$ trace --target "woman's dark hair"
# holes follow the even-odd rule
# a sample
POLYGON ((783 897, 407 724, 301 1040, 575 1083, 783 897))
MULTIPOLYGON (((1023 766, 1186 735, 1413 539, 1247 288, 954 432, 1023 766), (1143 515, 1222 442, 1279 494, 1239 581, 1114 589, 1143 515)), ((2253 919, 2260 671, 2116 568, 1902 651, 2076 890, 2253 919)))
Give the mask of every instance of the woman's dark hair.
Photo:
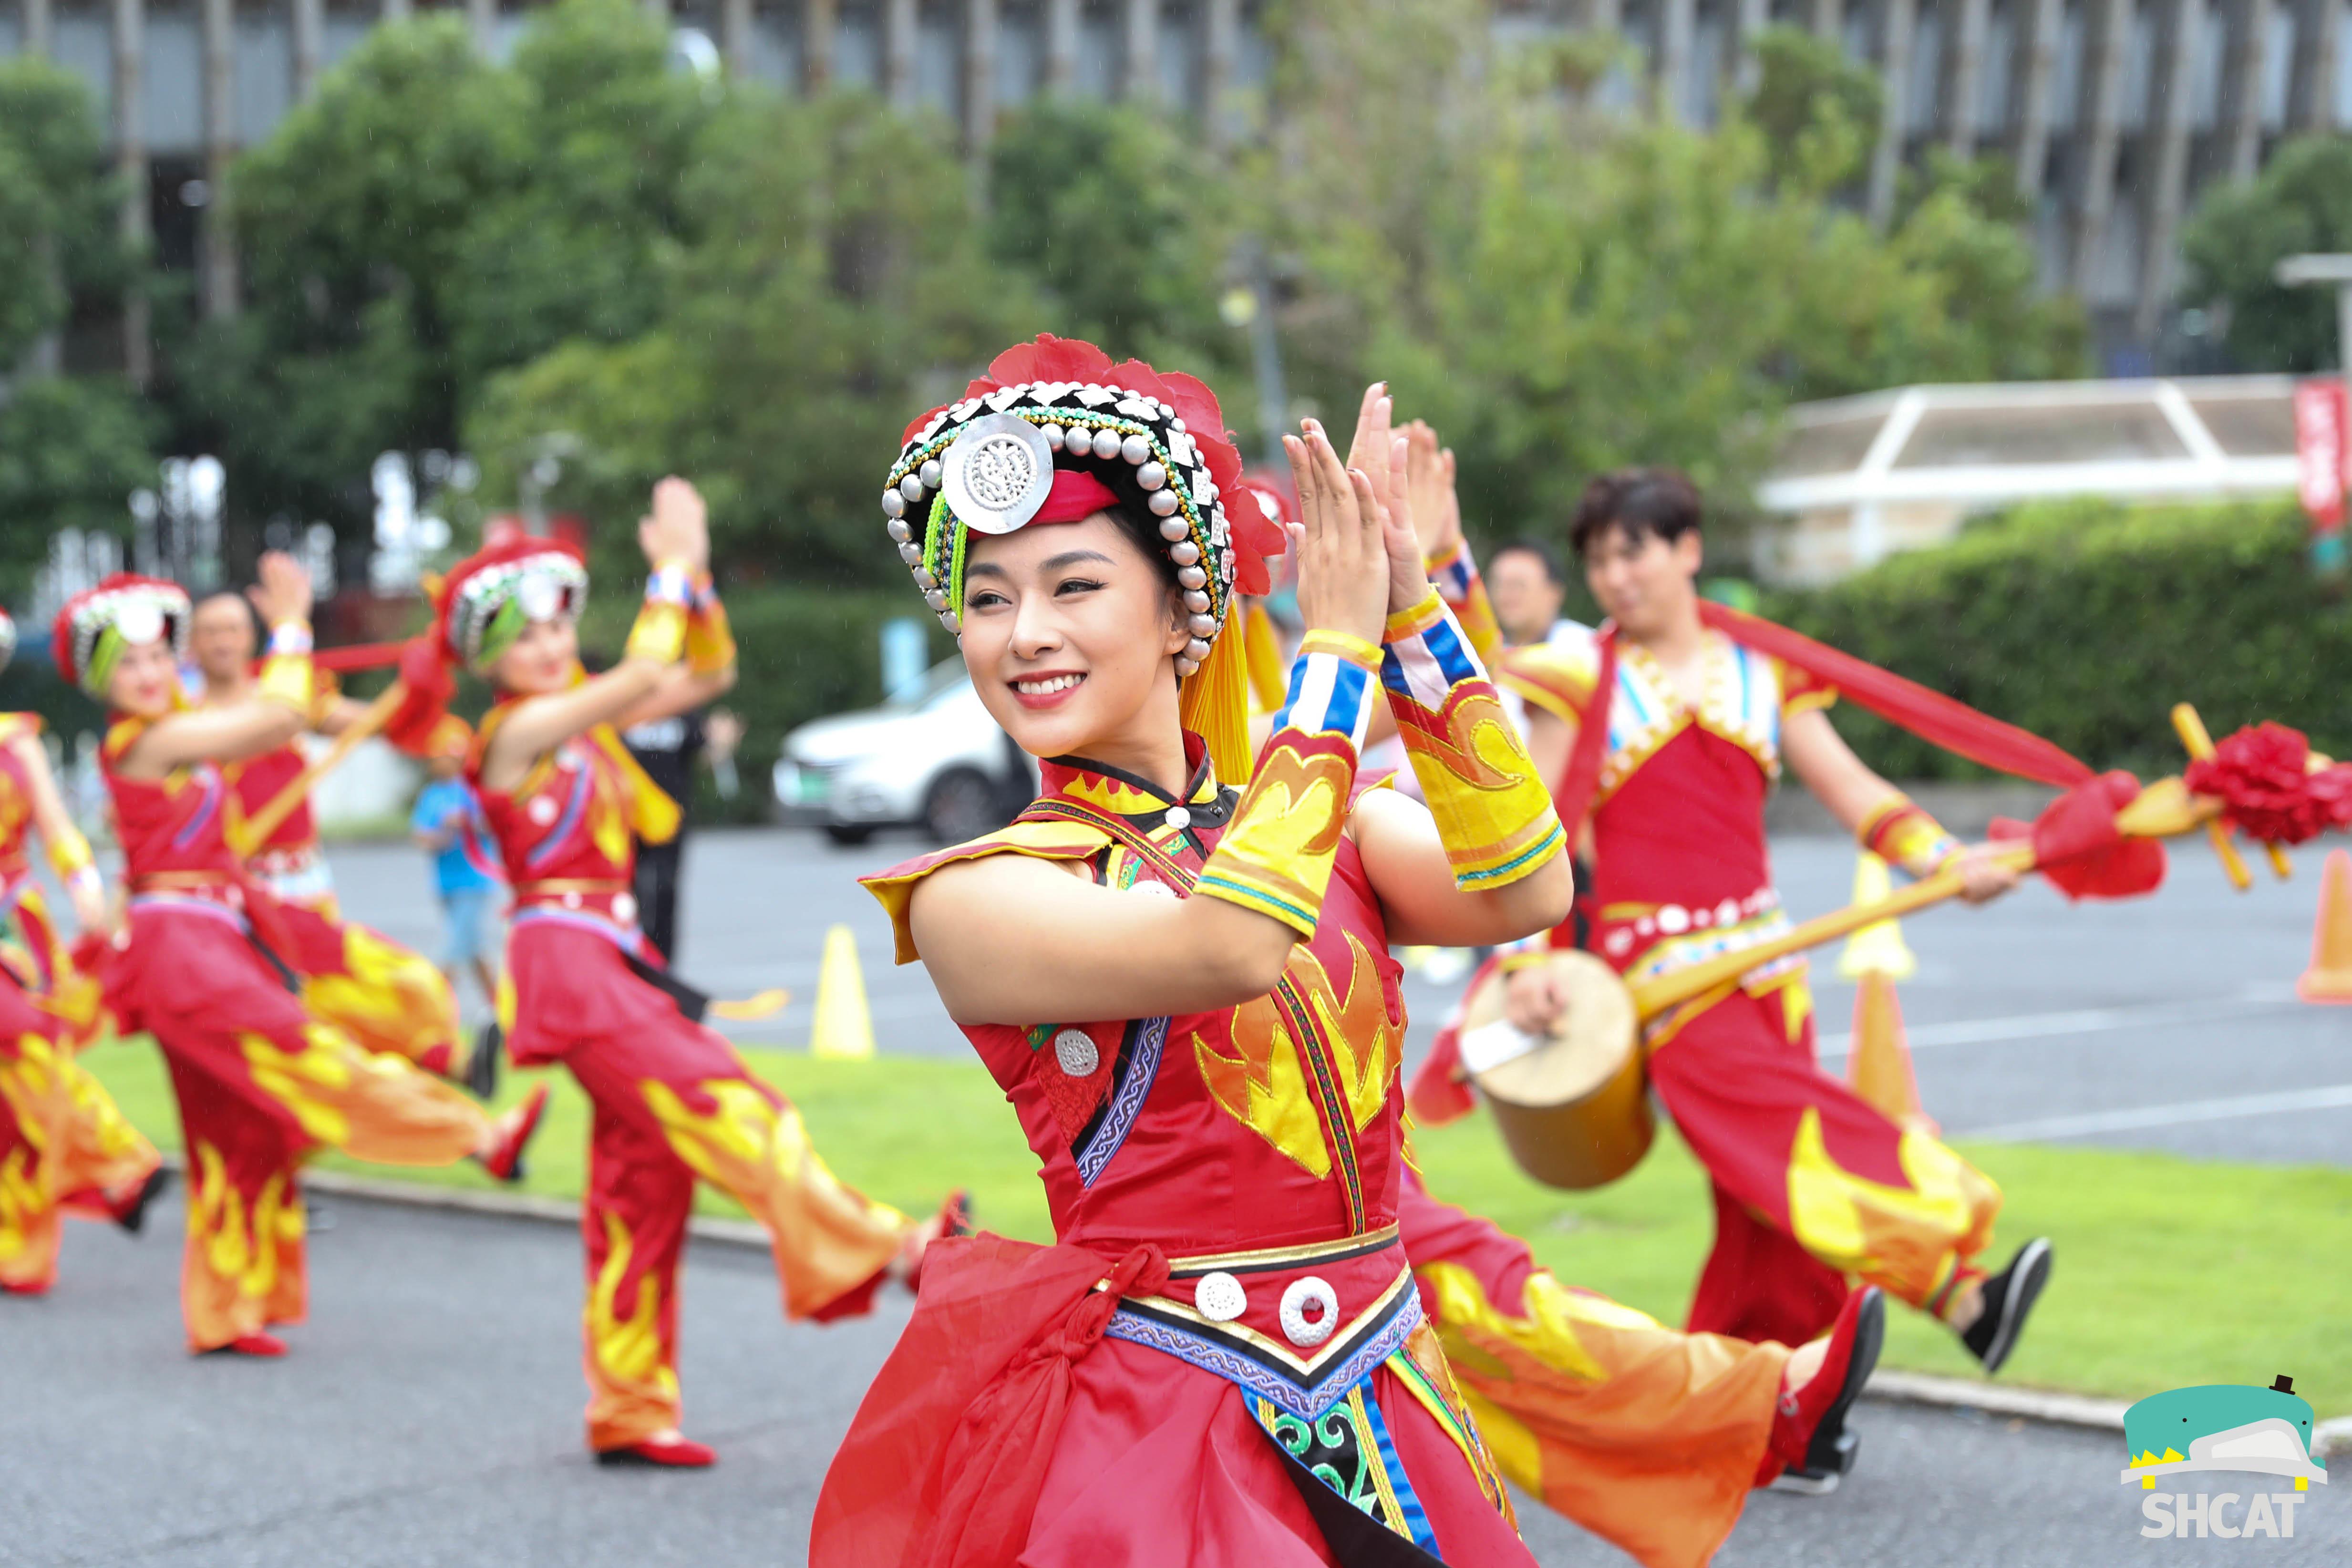
POLYGON ((1623 529, 1632 542, 1650 535, 1671 544, 1685 534, 1701 531, 1703 507, 1699 489, 1679 470, 1663 468, 1630 468, 1598 477, 1589 482, 1580 500, 1570 528, 1570 542, 1580 559, 1587 555, 1593 541, 1612 526, 1623 529))
POLYGON ((232 588, 220 588, 195 597, 190 615, 217 601, 231 601, 243 610, 258 647, 267 643, 269 633, 259 610, 247 596, 232 588))
POLYGON ((1530 556, 1538 563, 1548 582, 1556 586, 1564 584, 1563 567, 1558 552, 1547 542, 1529 537, 1521 537, 1504 543, 1494 551, 1488 561, 1489 569, 1507 553, 1521 553, 1530 556))

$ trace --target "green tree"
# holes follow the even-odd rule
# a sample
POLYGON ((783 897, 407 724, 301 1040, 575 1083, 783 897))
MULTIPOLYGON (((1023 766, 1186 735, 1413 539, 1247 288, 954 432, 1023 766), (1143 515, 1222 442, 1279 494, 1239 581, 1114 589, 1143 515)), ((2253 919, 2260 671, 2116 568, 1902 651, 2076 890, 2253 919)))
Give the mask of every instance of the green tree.
POLYGON ((34 571, 46 559, 49 537, 66 527, 121 534, 127 528, 126 499, 135 488, 154 482, 156 471, 149 440, 152 412, 125 386, 109 378, 46 376, 22 380, 0 406, 0 596, 15 598, 29 589, 34 571))
POLYGON ((1387 376, 1407 414, 1425 414, 1463 456, 1465 501, 1476 523, 1505 533, 1556 526, 1590 473, 1630 462, 1685 466, 1735 513, 1770 455, 1777 416, 1788 403, 1914 381, 2073 373, 2080 366, 2078 313, 2036 300, 2032 250, 2020 226, 1974 196, 1973 174, 1941 177, 1891 234, 1877 234, 1841 197, 1858 167, 1876 89, 1806 40, 1769 35, 1763 84, 1754 102, 1711 132, 1597 110, 1546 72, 1466 70, 1485 34, 1459 0, 1402 0, 1360 27, 1341 0, 1297 0, 1281 79, 1297 135, 1284 143, 1271 207, 1306 281, 1282 323, 1296 377, 1327 410, 1349 409, 1365 379, 1387 376))
POLYGON ((678 197, 698 137, 719 112, 698 80, 667 71, 662 25, 627 0, 564 0, 535 19, 508 68, 483 60, 463 19, 444 13, 378 28, 322 81, 320 93, 234 168, 228 195, 246 263, 251 309, 229 327, 203 332, 176 360, 191 438, 212 443, 232 468, 232 500, 252 514, 283 510, 350 521, 365 513, 369 464, 384 448, 455 447, 466 414, 489 377, 573 338, 616 342, 644 331, 657 311, 665 258, 676 244, 678 197))
POLYGON ((121 242, 115 221, 121 185, 110 172, 97 107, 79 78, 41 58, 20 57, 0 61, 0 370, 14 364, 37 339, 63 325, 74 298, 118 293, 137 278, 140 258, 121 242))
POLYGON ((549 505, 586 515, 613 565, 628 564, 649 484, 667 471, 693 474, 713 504, 714 544, 730 578, 890 582, 897 571, 876 499, 906 420, 926 404, 947 401, 1005 342, 1050 324, 1024 281, 990 262, 947 127, 898 117, 868 96, 837 95, 814 100, 762 100, 714 128, 681 193, 692 237, 670 264, 661 318, 650 332, 621 345, 575 340, 496 380, 467 428, 491 495, 513 494, 533 457, 552 447, 569 454, 549 505))
POLYGON ((1132 356, 1213 379, 1242 369, 1234 333, 1219 319, 1218 307, 1239 215, 1231 184, 1175 121, 1131 108, 1051 98, 1015 116, 991 144, 987 240, 989 253, 1002 267, 1027 273, 1042 291, 1056 333, 1093 341, 1116 359, 1132 356))
POLYGON ((2223 342, 2232 359, 2248 370, 2309 372, 2339 365, 2335 296, 2332 289, 2283 287, 2275 280, 2274 268, 2286 257, 2304 253, 2352 251, 2352 137, 2320 135, 2293 141, 2278 150, 2255 181, 2214 186, 2183 226, 2181 247, 2185 275, 2179 296, 2185 302, 2226 307, 2227 321, 2223 342))

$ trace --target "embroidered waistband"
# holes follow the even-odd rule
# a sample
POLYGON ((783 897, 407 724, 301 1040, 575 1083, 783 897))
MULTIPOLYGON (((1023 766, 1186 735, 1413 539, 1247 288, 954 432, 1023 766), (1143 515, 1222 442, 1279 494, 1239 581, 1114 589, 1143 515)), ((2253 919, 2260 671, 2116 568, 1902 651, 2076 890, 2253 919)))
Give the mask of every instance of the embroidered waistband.
POLYGON ((1238 1274, 1341 1261, 1375 1254, 1398 1243, 1401 1226, 1393 1223, 1372 1232, 1324 1241, 1220 1254, 1180 1257, 1171 1259, 1171 1278, 1185 1279, 1220 1271, 1238 1274))
MULTIPOLYGON (((510 931, 536 925, 558 925, 585 931, 604 938, 630 954, 639 954, 646 942, 644 931, 632 921, 625 923, 614 915, 588 908, 558 903, 519 902, 509 920, 510 931)), ((629 897, 621 893, 614 900, 629 897)))
POLYGON ((129 908, 133 911, 184 913, 199 915, 228 923, 242 931, 251 929, 241 909, 224 900, 199 896, 191 892, 159 892, 134 893, 129 900, 129 908))

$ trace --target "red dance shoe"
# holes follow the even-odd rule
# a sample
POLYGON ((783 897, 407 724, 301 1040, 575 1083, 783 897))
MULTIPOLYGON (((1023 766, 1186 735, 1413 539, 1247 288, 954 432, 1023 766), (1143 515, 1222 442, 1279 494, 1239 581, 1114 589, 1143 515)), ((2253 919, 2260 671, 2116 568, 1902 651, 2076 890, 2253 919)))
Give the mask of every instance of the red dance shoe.
POLYGON ((638 1467, 694 1468, 714 1466, 718 1456, 711 1447, 679 1436, 665 1440, 650 1440, 614 1448, 596 1450, 594 1458, 599 1466, 621 1468, 638 1467))
POLYGON ((1819 1371, 1800 1389, 1780 1394, 1758 1485, 1769 1484, 1781 1469, 1810 1481, 1828 1481, 1813 1489, 1827 1491, 1856 1462, 1859 1436, 1845 1430, 1844 1419, 1874 1367, 1885 1338, 1884 1292, 1868 1286, 1851 1293, 1830 1333, 1826 1354, 1819 1371))
POLYGON ((240 1337, 225 1344, 209 1348, 198 1353, 205 1355, 223 1355, 233 1354, 267 1359, 283 1357, 289 1352, 287 1344, 276 1336, 265 1331, 240 1337))
POLYGON ((50 1281, 37 1281, 16 1282, 0 1280, 0 1294, 31 1298, 36 1298, 47 1295, 51 1288, 50 1281))
POLYGON ((480 1163, 493 1178, 508 1184, 520 1182, 525 1175, 524 1151, 542 1119, 550 1096, 549 1087, 542 1083, 521 1103, 499 1116, 494 1123, 499 1139, 489 1151, 479 1156, 480 1163))

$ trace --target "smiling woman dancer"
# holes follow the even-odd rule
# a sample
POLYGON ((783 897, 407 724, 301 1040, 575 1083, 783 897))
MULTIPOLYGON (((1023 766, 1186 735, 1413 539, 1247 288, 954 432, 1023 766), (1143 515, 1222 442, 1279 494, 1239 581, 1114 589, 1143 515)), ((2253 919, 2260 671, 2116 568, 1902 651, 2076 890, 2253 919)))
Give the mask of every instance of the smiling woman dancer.
POLYGON ((67 603, 55 626, 56 665, 114 713, 100 752, 131 889, 129 928, 106 975, 107 1000, 123 1030, 150 1029, 163 1050, 179 1103, 189 1184, 182 1304, 191 1349, 276 1357, 287 1348, 267 1327, 302 1321, 307 1304, 299 1164, 321 1144, 385 1164, 444 1164, 474 1156, 500 1179, 513 1180, 545 1099, 537 1096, 494 1122, 468 1100, 396 1058, 368 1055, 345 1031, 304 1011, 273 953, 285 946, 275 899, 248 881, 224 837, 226 784, 219 766, 275 749, 297 734, 312 700, 309 580, 289 555, 264 555, 255 600, 273 629, 255 693, 236 705, 189 710, 176 677, 191 616, 188 596, 173 583, 119 574, 67 603))
POLYGON ((815 1568, 914 1565, 1531 1563, 1423 1312, 1395 1226, 1402 1163, 1398 1063, 1405 1020, 1389 942, 1488 943, 1565 915, 1570 881, 1552 810, 1476 662, 1427 582, 1385 448, 1345 467, 1318 425, 1287 444, 1300 495, 1298 605, 1307 631, 1271 733, 1252 764, 1238 593, 1261 593, 1280 531, 1245 496, 1215 399, 1200 383, 1050 338, 1004 353, 963 401, 910 426, 885 498, 893 532, 994 717, 1042 764, 1045 792, 1011 828, 869 879, 897 923, 901 962, 918 957, 1012 1103, 1038 1157, 1059 1244, 1045 1248, 987 1236, 936 1251, 913 1319, 828 1474, 811 1542, 815 1568), (1356 783, 1359 747, 1381 680, 1428 721, 1407 731, 1431 808, 1356 783))
POLYGON ((865 1311, 886 1275, 912 1281, 926 1244, 957 1220, 960 1196, 921 1226, 844 1185, 824 1167, 791 1102, 750 1071, 725 1039, 682 1013, 657 952, 643 937, 631 889, 635 839, 665 840, 676 830, 679 809, 636 768, 615 731, 699 707, 733 684, 736 647, 709 579, 704 503, 689 483, 672 477, 657 486, 639 538, 653 571, 621 660, 603 675, 583 676, 574 621, 586 598, 587 576, 578 553, 545 539, 523 538, 483 551, 451 572, 436 628, 444 653, 489 679, 500 695, 480 727, 468 763, 515 895, 500 1021, 518 1065, 564 1064, 594 1104, 584 1219, 589 1298, 584 1318, 590 1447, 603 1462, 693 1468, 713 1463, 713 1451, 679 1433, 676 1282, 698 1175, 730 1194, 770 1230, 788 1316, 824 1321, 865 1311))

